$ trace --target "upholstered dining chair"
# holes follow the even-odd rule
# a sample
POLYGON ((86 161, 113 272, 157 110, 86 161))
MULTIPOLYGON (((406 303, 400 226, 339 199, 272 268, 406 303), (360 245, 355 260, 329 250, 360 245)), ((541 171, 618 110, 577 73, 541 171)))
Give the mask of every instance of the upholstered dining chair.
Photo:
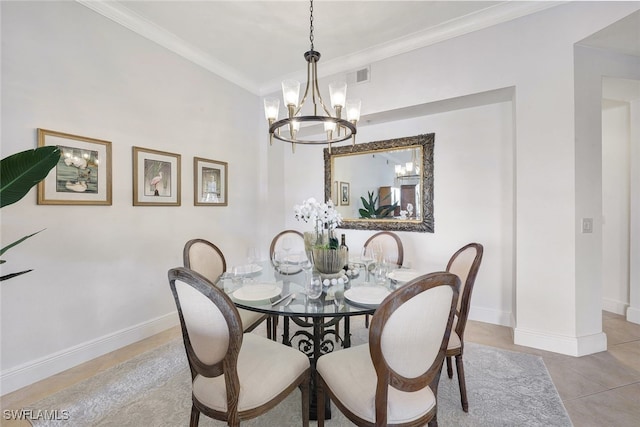
POLYGON ((288 229, 280 232, 272 239, 269 252, 271 261, 273 261, 275 252, 278 251, 287 251, 293 253, 303 252, 305 250, 304 237, 303 233, 296 230, 288 229), (289 246, 285 246, 285 241, 289 246))
POLYGON ((178 267, 168 271, 169 284, 178 310, 184 343, 192 378, 192 405, 190 426, 197 427, 201 413, 216 420, 226 421, 229 426, 239 426, 241 421, 258 417, 277 405, 297 388, 301 387, 302 411, 302 425, 307 427, 309 423, 309 399, 310 365, 309 358, 299 351, 252 333, 244 333, 238 311, 228 296, 202 275, 188 268, 178 267))
POLYGON ((376 233, 368 238, 364 244, 364 247, 367 248, 375 246, 381 251, 380 255, 383 260, 394 264, 398 266, 402 266, 404 259, 404 251, 402 241, 398 235, 389 231, 382 231, 376 233))
MULTIPOLYGON (((317 408, 324 407, 325 393, 329 396, 341 412, 352 422, 360 426, 385 426, 390 425, 413 426, 426 425, 437 426, 437 387, 453 321, 458 296, 459 278, 452 273, 438 272, 421 276, 409 282, 386 297, 373 315, 369 332, 369 343, 336 351, 320 356, 317 362, 317 380, 319 384, 317 408)), ((324 412, 318 411, 318 427, 324 426, 324 412)))
POLYGON ((450 259, 447 266, 446 271, 455 274, 459 277, 461 282, 460 297, 457 304, 453 327, 447 349, 446 356, 447 373, 450 380, 453 376, 452 360, 454 356, 456 360, 456 369, 458 378, 462 408, 464 412, 468 412, 468 403, 464 373, 463 359, 464 341, 464 334, 470 307, 471 296, 476 278, 483 256, 483 246, 478 243, 470 243, 457 250, 450 259))
MULTIPOLYGON (((404 251, 402 241, 398 235, 389 231, 382 231, 374 234, 367 239, 364 244, 364 248, 375 248, 377 251, 379 256, 383 261, 391 263, 399 267, 402 266, 404 259, 404 251)), ((365 320, 365 327, 369 327, 369 315, 366 315, 365 320)))
MULTIPOLYGON (((221 250, 214 244, 204 239, 190 239, 185 245, 183 251, 183 263, 185 267, 195 271, 207 278, 210 282, 215 283, 219 276, 226 271, 226 260, 221 250)), ((244 331, 249 332, 256 328, 259 324, 267 318, 266 315, 248 310, 238 309, 241 319, 244 331)), ((266 331, 271 331, 269 324, 266 331)))

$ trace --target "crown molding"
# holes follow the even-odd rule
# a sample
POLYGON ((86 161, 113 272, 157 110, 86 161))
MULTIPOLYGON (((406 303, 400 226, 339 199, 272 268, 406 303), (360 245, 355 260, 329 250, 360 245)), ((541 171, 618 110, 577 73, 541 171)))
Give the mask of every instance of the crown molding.
MULTIPOLYGON (((355 70, 366 65, 463 35, 554 7, 568 2, 566 1, 511 1, 498 4, 486 9, 476 12, 448 21, 436 26, 381 44, 376 45, 356 53, 327 61, 318 69, 320 78, 336 74, 355 70)), ((260 95, 263 96, 280 90, 280 80, 272 80, 260 86, 260 95)), ((303 80, 307 77, 305 70, 301 70, 283 77, 287 79, 303 80)))
MULTIPOLYGON (((568 1, 508 1, 443 23, 437 26, 368 48, 359 52, 324 62, 320 68, 320 77, 351 71, 363 66, 456 37, 563 4, 568 1)), ((170 32, 158 26, 116 1, 94 0, 74 0, 78 3, 125 27, 217 75, 235 84, 256 95, 261 96, 280 90, 280 79, 262 83, 256 82, 242 76, 240 71, 232 68, 191 45, 170 32)), ((303 69, 282 77, 304 80, 307 74, 303 69)))

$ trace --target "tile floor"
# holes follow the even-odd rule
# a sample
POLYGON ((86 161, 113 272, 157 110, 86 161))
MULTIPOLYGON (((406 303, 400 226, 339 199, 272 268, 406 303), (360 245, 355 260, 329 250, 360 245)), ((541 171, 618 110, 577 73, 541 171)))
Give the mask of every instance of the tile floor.
MULTIPOLYGON (((623 316, 603 311, 603 328, 608 338, 608 351, 577 358, 514 345, 511 328, 478 322, 469 321, 465 335, 468 341, 515 351, 540 355, 543 359, 575 427, 640 427, 640 325, 626 322, 623 316)), ((92 376, 140 353, 151 349, 179 336, 181 331, 176 327, 51 377, 2 397, 2 409, 19 409, 46 396, 92 376)), ((8 421, 0 416, 0 425, 8 427, 31 426, 27 421, 8 421)))

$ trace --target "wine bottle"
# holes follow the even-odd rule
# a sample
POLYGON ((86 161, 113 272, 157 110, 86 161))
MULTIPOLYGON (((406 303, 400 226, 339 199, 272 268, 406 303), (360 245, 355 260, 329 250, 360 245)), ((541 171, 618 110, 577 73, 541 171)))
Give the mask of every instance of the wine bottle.
POLYGON ((346 252, 345 262, 344 269, 346 272, 349 268, 348 265, 349 259, 348 252, 349 250, 347 244, 346 246, 346 241, 345 234, 341 234, 341 243, 340 248, 341 250, 344 248, 346 252))

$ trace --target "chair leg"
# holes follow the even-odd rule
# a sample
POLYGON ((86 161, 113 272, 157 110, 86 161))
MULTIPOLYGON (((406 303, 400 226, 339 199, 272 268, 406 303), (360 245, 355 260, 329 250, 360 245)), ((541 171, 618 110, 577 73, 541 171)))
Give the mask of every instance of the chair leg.
POLYGON ((369 315, 365 315, 365 328, 368 328, 369 326, 369 315))
POLYGON ((190 427, 197 427, 199 423, 199 418, 200 412, 196 409, 195 405, 192 405, 191 415, 190 422, 190 427))
POLYGON ((325 413, 324 409, 325 405, 324 386, 323 381, 317 373, 316 376, 316 388, 317 398, 316 409, 317 427, 324 427, 325 413))
POLYGON ((466 385, 464 375, 464 369, 463 365, 462 354, 456 356, 456 368, 457 372, 460 391, 462 408, 464 412, 468 412, 468 402, 467 398, 466 385))
POLYGON ((451 379, 453 377, 452 362, 452 357, 445 357, 447 369, 447 373, 449 378, 451 379))
POLYGON ((309 427, 310 411, 310 372, 308 372, 307 377, 301 385, 302 405, 302 409, 303 427, 309 427))

